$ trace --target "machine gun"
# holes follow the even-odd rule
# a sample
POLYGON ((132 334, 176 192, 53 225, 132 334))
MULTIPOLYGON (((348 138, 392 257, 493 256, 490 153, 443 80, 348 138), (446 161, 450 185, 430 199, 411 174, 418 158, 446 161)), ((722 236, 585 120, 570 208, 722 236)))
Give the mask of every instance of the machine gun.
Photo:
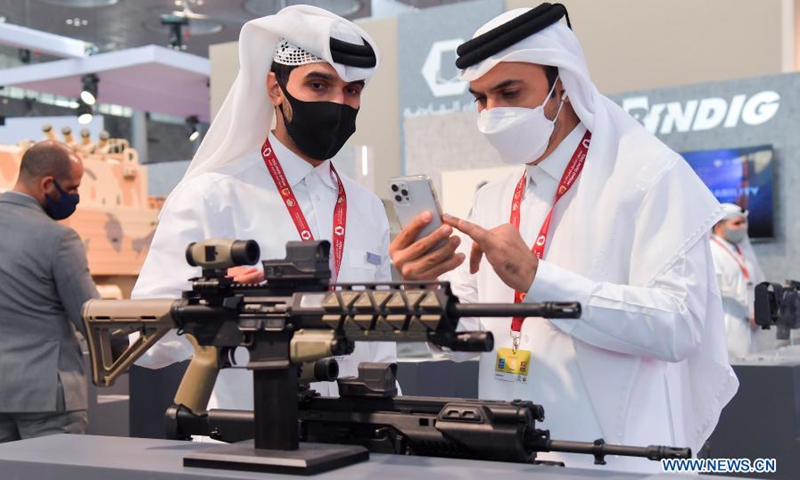
POLYGON ((790 330, 800 328, 800 282, 789 280, 783 286, 777 283, 763 282, 755 286, 754 314, 756 323, 763 329, 770 329, 774 324, 777 330, 776 335, 777 340, 788 340, 790 336, 790 330))
POLYGON ((602 441, 591 443, 551 441, 547 431, 535 429, 535 421, 543 421, 543 408, 530 402, 493 402, 452 399, 394 398, 394 372, 361 365, 370 376, 339 380, 341 399, 323 398, 299 387, 312 379, 334 380, 338 369, 329 357, 351 354, 357 341, 427 342, 456 351, 486 352, 494 349, 491 332, 461 332, 457 330, 459 317, 519 317, 578 318, 581 310, 578 303, 461 304, 445 282, 399 282, 330 285, 329 242, 289 242, 285 260, 264 261, 265 285, 239 285, 226 276, 228 267, 256 263, 261 254, 255 241, 227 241, 192 243, 186 253, 188 264, 202 267, 202 276, 192 280, 192 288, 178 300, 91 300, 84 307, 83 314, 92 362, 94 383, 99 386, 109 385, 155 342, 174 327, 194 345, 196 352, 167 414, 170 438, 183 438, 196 433, 230 441, 253 438, 253 445, 236 444, 191 454, 184 459, 184 465, 304 474, 321 472, 367 459, 369 451, 494 459, 530 462, 538 451, 565 451, 594 454, 599 462, 607 454, 633 454, 654 459, 690 455, 690 451, 657 447, 653 450, 606 446, 602 441), (234 366, 232 351, 242 345, 251 353, 247 368, 254 371, 254 412, 205 411, 219 369, 234 366), (112 337, 138 332, 139 338, 116 359, 111 353, 112 337), (492 446, 503 444, 514 448, 505 453, 492 446))
MULTIPOLYGON (((689 458, 690 450, 663 446, 633 447, 606 444, 600 439, 592 443, 551 440, 549 430, 537 428, 536 422, 544 422, 544 408, 529 401, 495 401, 449 398, 396 396, 396 364, 361 363, 357 377, 339 378, 338 382, 341 398, 321 397, 308 390, 299 392, 299 427, 301 440, 307 442, 360 445, 375 453, 461 458, 522 463, 535 463, 537 451, 593 454, 596 464, 605 464, 605 457, 610 455, 641 457, 656 461, 667 458, 689 458)), ((235 442, 254 438, 253 413, 233 410, 211 410, 205 415, 195 415, 175 404, 167 413, 168 437, 189 439, 192 435, 207 435, 224 442, 235 442)))

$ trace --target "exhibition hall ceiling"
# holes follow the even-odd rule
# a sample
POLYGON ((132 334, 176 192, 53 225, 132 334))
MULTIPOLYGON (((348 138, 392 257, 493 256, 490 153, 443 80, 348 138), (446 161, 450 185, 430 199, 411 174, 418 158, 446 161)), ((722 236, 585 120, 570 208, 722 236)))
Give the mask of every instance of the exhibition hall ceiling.
POLYGON ((91 42, 102 52, 117 50, 153 44, 166 46, 170 44, 170 26, 162 24, 162 18, 176 23, 188 18, 188 25, 182 28, 183 51, 207 57, 209 45, 237 40, 242 25, 251 19, 271 14, 288 5, 303 3, 316 5, 351 19, 372 17, 374 11, 387 12, 431 7, 458 2, 457 0, 210 0, 0 0, 0 21, 91 42))

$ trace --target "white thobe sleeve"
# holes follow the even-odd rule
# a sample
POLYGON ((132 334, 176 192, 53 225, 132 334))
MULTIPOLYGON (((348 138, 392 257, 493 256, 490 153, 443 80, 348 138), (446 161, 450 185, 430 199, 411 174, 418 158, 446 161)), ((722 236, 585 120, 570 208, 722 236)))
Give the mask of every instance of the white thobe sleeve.
POLYGON ((691 354, 701 342, 705 319, 707 297, 710 289, 706 279, 713 278, 708 271, 713 268, 708 236, 703 236, 685 254, 677 257, 671 266, 645 286, 626 285, 595 281, 546 261, 540 261, 537 273, 525 300, 529 302, 558 301, 579 301, 582 307, 581 319, 576 320, 550 320, 561 330, 586 343, 612 351, 673 362, 681 361, 691 354))
MULTIPOLYGON (((168 207, 162 214, 148 254, 131 296, 133 298, 179 298, 182 291, 191 288, 188 278, 197 277, 201 273, 199 268, 188 265, 185 254, 186 248, 189 243, 216 237, 232 237, 232 232, 228 225, 230 217, 219 213, 217 208, 218 198, 214 191, 205 188, 201 176, 198 179, 184 186, 169 200, 168 207)), ((177 336, 176 330, 171 330, 139 359, 135 364, 149 368, 162 368, 192 357, 193 349, 184 336, 177 336)))
POLYGON ((728 252, 723 251, 721 247, 712 247, 712 254, 716 271, 716 275, 725 312, 739 319, 745 319, 749 317, 750 313, 749 300, 747 296, 743 296, 739 288, 738 277, 741 273, 740 267, 730 255, 728 252))

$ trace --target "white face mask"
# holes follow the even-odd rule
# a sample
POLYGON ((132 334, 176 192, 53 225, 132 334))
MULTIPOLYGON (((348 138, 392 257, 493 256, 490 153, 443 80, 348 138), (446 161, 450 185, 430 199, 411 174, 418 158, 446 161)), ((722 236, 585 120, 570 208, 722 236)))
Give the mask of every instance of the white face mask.
POLYGON ((723 237, 728 241, 734 244, 739 244, 744 240, 747 230, 746 224, 744 227, 735 229, 728 229, 727 227, 723 233, 723 237))
POLYGON ((514 165, 532 162, 541 156, 546 150, 558 116, 564 103, 563 98, 553 120, 548 119, 544 112, 544 106, 550 99, 554 91, 556 82, 553 85, 542 105, 535 108, 513 107, 500 107, 484 110, 480 113, 478 121, 478 129, 500 154, 502 160, 506 163, 514 165))

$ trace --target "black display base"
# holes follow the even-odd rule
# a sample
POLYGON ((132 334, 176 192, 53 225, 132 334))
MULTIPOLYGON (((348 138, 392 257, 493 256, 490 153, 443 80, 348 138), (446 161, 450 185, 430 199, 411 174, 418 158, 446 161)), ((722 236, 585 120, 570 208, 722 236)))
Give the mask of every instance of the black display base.
POLYGON ((369 452, 366 448, 359 446, 307 443, 300 443, 299 450, 289 451, 277 450, 255 449, 251 441, 200 450, 184 457, 184 467, 193 467, 300 475, 312 475, 340 468, 369 459, 369 452))

